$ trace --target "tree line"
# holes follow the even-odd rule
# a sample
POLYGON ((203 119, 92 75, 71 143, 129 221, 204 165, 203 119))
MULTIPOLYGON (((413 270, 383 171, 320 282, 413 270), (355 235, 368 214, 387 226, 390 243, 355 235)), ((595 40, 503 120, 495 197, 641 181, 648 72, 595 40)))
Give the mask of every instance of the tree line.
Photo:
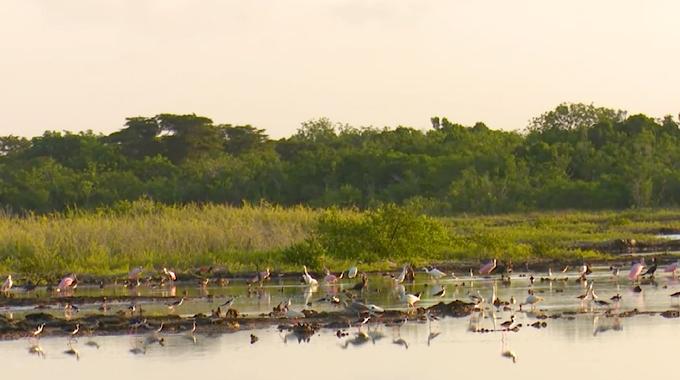
POLYGON ((113 206, 146 196, 163 203, 225 203, 236 205, 265 201, 286 206, 302 204, 318 207, 332 206, 369 208, 388 203, 417 205, 431 214, 519 212, 537 210, 584 209, 618 209, 636 207, 672 207, 680 205, 680 128, 671 115, 658 119, 590 105, 564 103, 532 120, 524 130, 511 132, 490 129, 482 122, 467 127, 436 116, 431 119, 432 128, 426 131, 405 127, 389 128, 355 127, 334 123, 324 118, 304 122, 293 136, 277 140, 270 139, 264 130, 248 125, 217 124, 205 116, 165 114, 128 118, 122 130, 106 135, 89 131, 77 133, 48 131, 31 139, 9 136, 0 137, 0 204, 11 213, 62 211, 71 208, 91 208, 113 206))

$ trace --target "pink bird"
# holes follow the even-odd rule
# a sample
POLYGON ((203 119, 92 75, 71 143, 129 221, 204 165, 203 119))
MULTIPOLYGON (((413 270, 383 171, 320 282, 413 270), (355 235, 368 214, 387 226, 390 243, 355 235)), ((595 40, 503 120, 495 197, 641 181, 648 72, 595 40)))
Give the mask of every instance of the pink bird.
POLYGON ((482 275, 488 275, 495 269, 497 264, 497 260, 495 259, 493 259, 493 261, 483 266, 479 269, 479 274, 482 275))
POLYGON ((327 274, 324 278, 325 283, 336 283, 336 282, 344 277, 344 272, 342 272, 339 277, 330 273, 327 274))
POLYGON ((138 267, 129 272, 128 277, 129 280, 135 279, 139 277, 143 270, 143 267, 141 266, 138 267))
POLYGON ((57 292, 60 292, 65 290, 75 284, 75 282, 77 278, 75 274, 72 274, 72 275, 64 277, 60 282, 57 287, 57 292))
POLYGON ((644 262, 644 258, 641 258, 639 263, 635 263, 631 268, 629 275, 629 279, 633 281, 639 277, 643 270, 645 265, 644 262))
POLYGON ((261 282, 262 282, 269 279, 271 275, 270 269, 268 268, 267 267, 265 271, 258 272, 258 274, 254 276, 251 280, 252 283, 261 282))
POLYGON ((680 263, 680 260, 677 261, 667 266, 664 270, 664 272, 669 273, 667 272, 672 272, 673 277, 678 269, 678 267, 680 263))

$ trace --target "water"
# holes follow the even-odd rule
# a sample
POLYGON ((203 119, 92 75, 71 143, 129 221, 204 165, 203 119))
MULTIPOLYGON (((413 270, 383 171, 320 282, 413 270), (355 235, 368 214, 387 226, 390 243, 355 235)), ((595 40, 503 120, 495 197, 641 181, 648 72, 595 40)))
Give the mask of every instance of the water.
MULTIPOLYGON (((642 315, 620 319, 620 329, 595 333, 597 327, 614 326, 617 320, 600 315, 595 322, 593 313, 576 314, 574 319, 546 319, 547 328, 537 329, 526 326, 536 321, 534 313, 516 312, 518 322, 524 325, 518 333, 507 333, 507 347, 517 354, 517 363, 501 355, 503 332, 478 333, 468 332, 469 318, 447 318, 433 324, 411 322, 402 327, 370 326, 385 334, 384 338, 357 346, 351 344, 344 348, 345 342, 353 338, 357 328, 349 329, 350 337, 337 338, 334 330, 323 329, 312 337, 309 343, 283 339, 286 333, 280 333, 274 328, 208 336, 196 333, 196 344, 184 334, 161 334, 167 341, 166 346, 150 345, 145 355, 134 355, 130 351, 136 341, 128 336, 91 338, 100 344, 99 349, 86 346, 87 337, 81 337, 76 346, 80 353, 80 360, 62 353, 67 349, 66 338, 44 338, 39 342, 46 354, 45 359, 28 353, 28 339, 1 342, 2 374, 7 378, 36 378, 49 373, 52 379, 119 379, 123 377, 156 378, 170 375, 181 378, 208 375, 246 377, 253 379, 290 378, 304 375, 308 377, 345 376, 354 373, 357 378, 393 379, 417 376, 431 378, 447 376, 500 376, 507 379, 532 378, 570 379, 584 375, 593 378, 633 377, 647 375, 652 367, 655 375, 669 374, 676 357, 673 347, 680 319, 666 319, 658 315, 642 315), (408 343, 408 349, 392 342, 399 337, 408 343), (251 332, 260 338, 255 344, 250 344, 251 332), (430 332, 440 333, 427 343, 430 332)), ((677 279, 662 274, 657 276, 656 284, 643 285, 643 293, 634 293, 630 281, 622 277, 614 279, 603 270, 594 274, 596 293, 604 300, 619 292, 623 297, 619 310, 662 311, 680 309, 668 296, 680 288, 677 279)), ((537 273, 533 289, 547 300, 538 306, 539 311, 548 314, 577 311, 582 306, 575 297, 583 292, 583 286, 575 282, 576 275, 570 273, 567 281, 541 282, 537 273)), ((271 283, 258 295, 240 297, 234 306, 242 312, 253 314, 265 312, 289 296, 294 296, 293 309, 304 309, 306 287, 284 284, 271 283)), ((456 299, 467 300, 467 294, 479 292, 489 298, 494 281, 487 279, 467 280, 465 285, 450 278, 439 282, 447 288, 446 302, 456 299)), ((386 278, 372 277, 367 298, 380 306, 402 308, 386 278)), ((512 294, 521 303, 531 285, 526 277, 514 277, 507 288, 497 281, 498 297, 506 301, 512 294)), ((212 304, 193 287, 194 297, 179 314, 188 314, 216 307, 217 299, 212 304)), ((419 275, 417 283, 407 286, 408 291, 424 290, 426 295, 420 306, 429 306, 441 300, 426 296, 437 290, 425 276, 419 275)), ((217 297, 240 296, 246 287, 233 284, 223 288, 206 289, 217 297)), ((327 293, 353 286, 351 281, 341 286, 328 288, 321 286, 309 296, 312 302, 327 293)), ((509 318, 511 312, 499 311, 496 315, 498 324, 509 318)), ((493 328, 492 319, 481 320, 482 328, 493 328)), ((314 304, 316 310, 334 309, 329 304, 314 304)))
POLYGON ((664 235, 658 235, 655 237, 660 238, 672 240, 680 240, 680 234, 668 234, 664 235))

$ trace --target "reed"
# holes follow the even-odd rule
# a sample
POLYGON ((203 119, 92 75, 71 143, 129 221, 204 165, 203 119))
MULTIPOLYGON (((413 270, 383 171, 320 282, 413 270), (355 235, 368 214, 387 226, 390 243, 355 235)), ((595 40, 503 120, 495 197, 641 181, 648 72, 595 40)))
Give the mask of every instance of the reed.
MULTIPOLYGON (((302 206, 287 208, 265 204, 234 207, 219 204, 170 206, 143 199, 138 201, 98 210, 70 210, 64 213, 17 216, 0 213, 0 274, 13 273, 52 279, 69 272, 103 275, 119 275, 138 265, 159 269, 168 266, 180 271, 188 271, 199 266, 222 265, 232 272, 251 271, 257 266, 283 270, 296 270, 305 257, 295 260, 296 247, 313 247, 298 253, 314 259, 307 265, 319 270, 323 266, 333 267, 340 271, 360 260, 350 252, 339 252, 342 247, 356 248, 356 244, 344 244, 342 239, 353 239, 353 234, 338 232, 333 251, 317 245, 325 240, 318 234, 335 228, 318 229, 325 211, 302 206)), ((597 242, 623 238, 634 238, 640 241, 652 241, 660 228, 680 228, 680 210, 634 210, 619 212, 571 212, 478 216, 433 217, 448 237, 428 246, 427 252, 411 249, 409 253, 388 251, 360 264, 363 270, 389 269, 405 260, 418 265, 434 262, 468 260, 482 260, 495 257, 501 260, 525 261, 549 259, 606 258, 604 254, 570 248, 576 243, 597 242)), ((339 223, 360 218, 363 213, 354 209, 333 210, 339 223)), ((423 232, 410 239, 431 239, 423 232)), ((422 242, 412 241, 414 248, 425 246, 422 242)), ((411 241, 403 241, 400 246, 410 246, 411 241)), ((422 231, 430 231, 436 226, 428 226, 422 231)), ((371 228, 379 233, 379 227, 374 224, 371 228)))

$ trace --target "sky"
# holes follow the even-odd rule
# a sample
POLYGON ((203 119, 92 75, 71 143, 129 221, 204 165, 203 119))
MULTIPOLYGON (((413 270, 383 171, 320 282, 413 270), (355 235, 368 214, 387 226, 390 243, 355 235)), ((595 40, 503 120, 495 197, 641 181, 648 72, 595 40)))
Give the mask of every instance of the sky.
POLYGON ((122 129, 126 117, 193 113, 213 119, 215 123, 257 126, 274 138, 292 136, 303 121, 324 117, 354 126, 430 128, 433 115, 468 126, 481 121, 493 129, 513 130, 525 128, 529 120, 565 102, 581 102, 659 117, 680 112, 680 50, 677 44, 680 1, 584 0, 559 1, 525 0, 143 0, 0 0, 0 135, 37 136, 48 130, 77 132, 89 129, 106 134, 122 129))

